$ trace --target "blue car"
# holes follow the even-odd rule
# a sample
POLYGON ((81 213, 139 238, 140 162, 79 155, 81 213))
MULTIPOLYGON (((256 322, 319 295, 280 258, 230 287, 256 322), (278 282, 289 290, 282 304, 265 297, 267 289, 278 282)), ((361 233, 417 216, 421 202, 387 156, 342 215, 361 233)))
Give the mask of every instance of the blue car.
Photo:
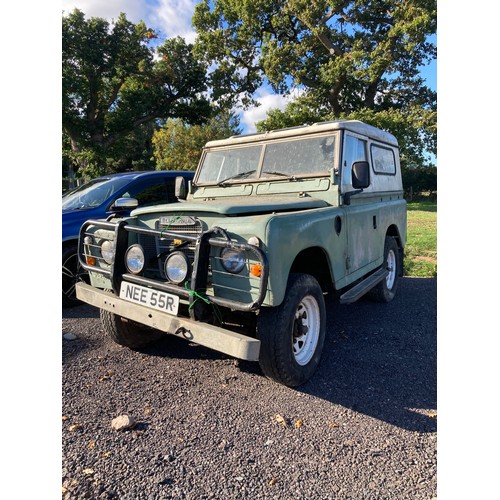
POLYGON ((136 206, 140 207, 165 203, 176 202, 175 193, 175 177, 183 177, 186 183, 193 178, 195 172, 179 171, 149 171, 145 172, 130 172, 113 174, 96 178, 69 192, 62 197, 62 300, 63 308, 80 304, 75 295, 75 285, 78 280, 86 280, 86 275, 80 271, 78 263, 77 250, 79 231, 83 223, 90 219, 103 219, 114 213, 118 213, 122 216, 126 215, 136 206), (121 198, 131 198, 137 200, 137 204, 121 200, 115 207, 115 201, 121 198))

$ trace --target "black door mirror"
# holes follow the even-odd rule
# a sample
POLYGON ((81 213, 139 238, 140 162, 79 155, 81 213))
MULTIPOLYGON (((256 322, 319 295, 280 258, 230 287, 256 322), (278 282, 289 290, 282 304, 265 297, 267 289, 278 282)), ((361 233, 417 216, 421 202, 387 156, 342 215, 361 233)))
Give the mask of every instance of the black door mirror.
POLYGON ((181 176, 177 176, 175 179, 175 195, 178 200, 182 199, 182 200, 186 199, 186 182, 185 178, 181 176))
POLYGON ((370 186, 370 174, 369 163, 366 161, 357 161, 352 164, 352 185, 354 189, 364 189, 370 186))

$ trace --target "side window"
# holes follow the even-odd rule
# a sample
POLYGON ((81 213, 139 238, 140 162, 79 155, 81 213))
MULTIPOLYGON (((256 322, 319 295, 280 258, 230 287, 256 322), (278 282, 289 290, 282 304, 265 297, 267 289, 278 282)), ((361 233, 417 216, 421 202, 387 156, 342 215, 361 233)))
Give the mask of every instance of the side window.
POLYGON ((378 174, 395 175, 396 171, 396 166, 394 152, 392 149, 387 148, 372 144, 371 147, 371 151, 372 161, 374 172, 378 174))
MULTIPOLYGON (((177 200, 175 196, 175 177, 174 177, 166 179, 167 198, 168 202, 172 202, 177 201, 177 200)), ((186 187, 187 185, 187 179, 186 181, 186 187)))
POLYGON ((348 186, 352 184, 352 164, 356 161, 361 161, 366 160, 366 141, 360 139, 356 137, 346 134, 344 141, 344 150, 342 170, 342 183, 344 186, 348 186))
POLYGON ((140 207, 153 205, 161 203, 167 203, 171 200, 168 199, 167 192, 166 181, 163 179, 153 179, 155 180, 143 181, 130 188, 123 196, 129 196, 138 200, 138 205, 140 207))

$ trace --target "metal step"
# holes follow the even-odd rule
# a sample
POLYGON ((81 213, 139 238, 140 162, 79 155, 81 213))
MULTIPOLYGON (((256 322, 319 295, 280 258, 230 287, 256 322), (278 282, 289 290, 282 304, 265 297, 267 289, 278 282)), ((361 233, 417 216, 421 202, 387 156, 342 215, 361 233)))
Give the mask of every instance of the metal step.
POLYGON ((352 303, 356 301, 366 293, 387 277, 390 272, 386 269, 381 268, 373 274, 368 277, 359 283, 340 297, 340 304, 348 304, 352 303))

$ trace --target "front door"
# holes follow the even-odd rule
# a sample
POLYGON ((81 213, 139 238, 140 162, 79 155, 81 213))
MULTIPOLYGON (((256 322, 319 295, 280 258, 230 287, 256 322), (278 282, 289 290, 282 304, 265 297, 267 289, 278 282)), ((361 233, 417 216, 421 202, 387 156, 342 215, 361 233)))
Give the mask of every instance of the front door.
MULTIPOLYGON (((357 198, 355 194, 351 199, 351 204, 343 206, 345 213, 347 225, 347 245, 346 274, 351 275, 356 279, 366 271, 359 271, 378 258, 376 247, 377 212, 372 200, 368 203, 361 198, 357 198)), ((367 161, 367 142, 363 137, 346 131, 344 138, 341 178, 341 192, 345 193, 354 190, 352 186, 352 164, 356 161, 367 161)))

